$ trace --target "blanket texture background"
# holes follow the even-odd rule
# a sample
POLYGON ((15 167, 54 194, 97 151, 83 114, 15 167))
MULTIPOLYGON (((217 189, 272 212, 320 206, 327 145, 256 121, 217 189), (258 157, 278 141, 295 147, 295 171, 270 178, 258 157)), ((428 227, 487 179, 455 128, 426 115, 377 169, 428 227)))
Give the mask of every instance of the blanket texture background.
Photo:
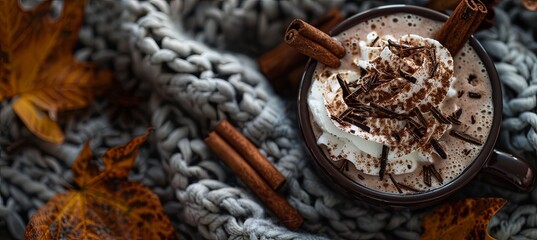
MULTIPOLYGON (((235 0, 223 1, 169 0, 94 0, 87 6, 85 22, 80 34, 80 43, 75 53, 78 59, 92 61, 112 70, 125 90, 143 99, 141 103, 126 107, 107 100, 99 100, 88 109, 62 117, 67 140, 61 145, 53 145, 34 139, 17 118, 8 101, 0 103, 0 238, 23 239, 25 224, 33 213, 55 194, 66 190, 72 181, 70 166, 84 143, 91 138, 94 153, 103 153, 107 148, 125 143, 134 136, 141 135, 149 125, 156 129, 149 144, 144 145, 130 179, 148 185, 160 198, 180 237, 188 239, 418 239, 423 215, 431 210, 397 210, 381 209, 334 191, 318 176, 301 144, 295 120, 295 100, 282 98, 275 94, 255 63, 256 57, 281 42, 284 29, 293 18, 312 19, 339 5, 345 17, 376 6, 393 3, 421 4, 425 1, 321 1, 301 0, 281 1, 235 0), (285 196, 306 220, 298 232, 288 231, 233 174, 206 147, 202 140, 212 125, 224 118, 228 119, 256 144, 287 178, 285 196), (19 139, 27 139, 28 143, 16 151, 9 151, 9 146, 19 139)), ((501 1, 496 10, 496 25, 476 35, 494 59, 503 85, 504 105, 504 120, 498 145, 510 152, 523 155, 532 162, 536 162, 537 138, 537 71, 536 44, 533 33, 537 28, 537 14, 523 9, 518 1, 501 1)), ((501 196, 510 201, 489 223, 489 232, 498 239, 537 239, 537 190, 527 194, 509 192, 477 180, 452 197, 501 196)), ((54 1, 53 14, 61 12, 61 1, 54 1)), ((34 4, 40 0, 25 1, 34 4)))

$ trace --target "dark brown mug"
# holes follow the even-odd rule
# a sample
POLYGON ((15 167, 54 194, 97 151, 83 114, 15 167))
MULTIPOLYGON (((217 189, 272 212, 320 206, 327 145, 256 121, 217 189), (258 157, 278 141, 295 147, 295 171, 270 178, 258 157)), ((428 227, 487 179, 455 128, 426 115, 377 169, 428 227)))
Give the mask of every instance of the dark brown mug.
MULTIPOLYGON (((319 172, 325 177, 330 180, 327 184, 340 188, 355 197, 374 203, 396 207, 409 207, 416 208, 430 206, 449 196, 470 182, 480 172, 487 174, 493 182, 498 182, 509 189, 525 192, 533 190, 535 178, 535 169, 525 161, 494 148, 500 129, 502 114, 502 94, 499 78, 493 62, 481 45, 475 38, 471 36, 469 43, 481 59, 491 80, 493 108, 493 122, 488 136, 479 154, 459 176, 447 183, 433 190, 408 195, 383 192, 369 188, 349 178, 341 172, 335 162, 327 157, 317 143, 314 135, 307 101, 308 93, 312 83, 312 78, 317 62, 310 58, 301 81, 298 100, 298 116, 299 126, 306 146, 310 153, 319 172)), ((358 14, 343 21, 330 32, 332 36, 336 35, 360 23, 373 18, 398 13, 408 13, 437 21, 445 22, 448 17, 441 13, 423 7, 404 5, 390 5, 369 10, 358 14)))

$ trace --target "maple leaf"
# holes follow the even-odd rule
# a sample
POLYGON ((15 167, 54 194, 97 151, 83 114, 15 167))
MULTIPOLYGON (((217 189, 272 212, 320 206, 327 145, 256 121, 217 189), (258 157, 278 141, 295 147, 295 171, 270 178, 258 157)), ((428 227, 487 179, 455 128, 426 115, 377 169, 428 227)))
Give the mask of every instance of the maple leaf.
POLYGON ((445 204, 441 206, 434 211, 425 216, 423 220, 423 225, 424 231, 419 239, 424 240, 432 239, 436 240, 449 239, 494 239, 487 232, 488 223, 498 210, 505 205, 507 201, 501 198, 471 198, 445 204))
POLYGON ((86 0, 75 0, 63 1, 63 7, 61 16, 55 20, 50 15, 51 0, 47 0, 32 9, 26 11, 21 8, 18 0, 1 0, 0 5, 0 101, 12 98, 12 106, 15 112, 29 130, 41 139, 55 143, 61 143, 64 139, 64 135, 56 121, 57 113, 61 111, 80 109, 88 106, 95 96, 105 89, 110 84, 112 76, 109 72, 96 70, 92 64, 79 62, 73 58, 72 51, 77 39, 83 16, 86 0))
POLYGON ((123 146, 110 149, 103 156, 104 169, 100 171, 98 165, 93 161, 89 143, 86 143, 72 166, 74 181, 81 189, 59 194, 52 198, 32 216, 26 228, 25 239, 177 239, 175 232, 156 195, 139 183, 129 182, 126 178, 135 161, 140 145, 148 138, 151 129, 143 136, 135 138, 123 146))

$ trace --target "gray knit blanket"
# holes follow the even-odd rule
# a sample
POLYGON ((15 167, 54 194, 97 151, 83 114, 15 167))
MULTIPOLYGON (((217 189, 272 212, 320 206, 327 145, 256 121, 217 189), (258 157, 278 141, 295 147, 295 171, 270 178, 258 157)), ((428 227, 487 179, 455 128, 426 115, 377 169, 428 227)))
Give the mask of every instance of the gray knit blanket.
MULTIPOLYGON (((275 94, 255 63, 256 57, 281 42, 284 29, 292 18, 309 20, 321 15, 334 6, 340 6, 345 17, 382 4, 397 3, 423 4, 424 1, 325 1, 299 0, 281 1, 235 0, 223 1, 169 0, 94 0, 87 6, 85 22, 80 34, 80 43, 75 53, 78 59, 92 61, 113 71, 125 91, 142 99, 141 103, 130 106, 122 106, 109 99, 98 100, 88 109, 62 117, 66 140, 64 144, 53 145, 35 139, 16 117, 8 101, 0 102, 0 239, 23 239, 25 226, 32 214, 55 194, 67 190, 73 181, 70 166, 85 142, 91 138, 93 151, 100 154, 110 147, 124 144, 134 136, 141 135, 149 125, 156 129, 149 144, 144 145, 129 178, 149 186, 159 197, 179 236, 188 239, 418 239, 421 232, 422 216, 431 210, 393 210, 376 207, 349 197, 328 187, 313 168, 311 161, 301 145, 295 118, 295 100, 282 98, 275 94), (208 149, 203 140, 209 129, 224 117, 240 129, 288 179, 284 195, 305 219, 304 225, 296 232, 286 229, 234 175, 208 149)), ((494 59, 503 85, 504 107, 504 120, 498 145, 513 153, 526 155, 527 160, 535 162, 537 147, 537 45, 533 34, 537 27, 537 14, 523 9, 518 1, 501 1, 496 10, 496 25, 476 35, 494 59)), ((452 198, 499 196, 508 199, 509 203, 490 221, 489 230, 496 239, 537 239, 537 191, 528 194, 514 193, 493 186, 476 179, 452 198)), ((54 1, 53 13, 61 11, 61 1, 54 1)))

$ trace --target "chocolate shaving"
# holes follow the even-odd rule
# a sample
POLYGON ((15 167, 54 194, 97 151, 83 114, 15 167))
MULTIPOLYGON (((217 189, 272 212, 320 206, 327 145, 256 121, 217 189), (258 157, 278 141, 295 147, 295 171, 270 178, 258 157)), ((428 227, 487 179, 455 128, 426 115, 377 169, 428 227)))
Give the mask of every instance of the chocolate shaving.
MULTIPOLYGON (((424 126, 410 118, 409 118, 407 123, 411 125, 411 127, 418 129, 420 132, 421 133, 426 131, 426 126, 424 126)), ((422 135, 423 137, 423 134, 419 134, 422 135)))
POLYGON ((442 148, 438 141, 434 139, 430 139, 430 142, 433 148, 438 154, 442 159, 446 159, 447 158, 447 154, 446 153, 442 148))
POLYGON ((412 128, 410 132, 413 137, 417 140, 420 140, 423 136, 421 132, 417 129, 416 128, 412 128))
POLYGON ((390 79, 391 80, 396 78, 396 76, 391 73, 386 72, 381 69, 377 69, 377 70, 380 75, 381 76, 385 76, 386 79, 390 79))
POLYGON ((473 74, 471 74, 469 75, 467 80, 469 84, 473 84, 474 80, 478 79, 477 78, 477 76, 473 74))
POLYGON ((365 180, 365 178, 360 174, 357 175, 360 180, 365 180))
POLYGON ((470 155, 468 154, 472 151, 469 149, 465 149, 464 148, 463 153, 465 156, 470 155))
POLYGON ((415 188, 405 184, 401 183, 397 183, 397 184, 400 188, 408 191, 417 192, 421 192, 421 191, 415 188))
POLYGON ((460 98, 464 95, 464 91, 460 90, 458 92, 458 98, 460 98))
POLYGON ((405 51, 420 50, 426 48, 423 46, 409 46, 407 47, 403 47, 402 50, 405 51))
POLYGON ((348 108, 337 118, 341 119, 345 118, 347 116, 354 111, 350 108, 348 108))
POLYGON ((347 103, 347 106, 351 108, 353 108, 353 110, 369 108, 370 107, 360 102, 354 101, 351 102, 347 103))
POLYGON ((430 111, 435 118, 441 123, 446 124, 450 124, 450 122, 440 111, 440 110, 435 107, 431 105, 430 107, 430 111))
POLYGON ((419 109, 417 107, 415 108, 411 111, 411 115, 412 114, 417 117, 417 118, 422 125, 422 126, 427 127, 427 122, 425 118, 419 109))
POLYGON ((481 141, 478 139, 465 133, 454 130, 451 130, 450 133, 450 135, 457 138, 465 141, 472 144, 477 145, 482 145, 481 141))
POLYGON ((388 149, 389 148, 385 145, 383 145, 382 152, 380 160, 380 164, 379 177, 382 182, 383 179, 385 174, 387 161, 388 149))
POLYGON ((413 46, 415 47, 410 47, 401 49, 399 55, 402 57, 409 57, 411 58, 421 50, 425 50, 426 48, 423 46, 413 46))
POLYGON ((401 140, 401 138, 398 133, 392 133, 391 136, 398 142, 402 141, 401 140))
POLYGON ((330 118, 335 121, 342 125, 344 125, 344 121, 343 123, 342 119, 338 118, 337 116, 331 115, 330 118))
POLYGON ((471 98, 477 99, 481 98, 481 94, 474 92, 468 92, 468 96, 471 98))
POLYGON ((388 39, 388 46, 393 47, 401 48, 402 46, 396 43, 390 39, 388 39))
POLYGON ((475 116, 473 115, 471 115, 471 124, 475 124, 476 122, 475 116))
POLYGON ((463 123, 457 119, 456 120, 453 116, 449 116, 448 119, 452 124, 456 125, 460 125, 463 123))
POLYGON ((377 113, 379 118, 382 117, 395 118, 401 120, 401 119, 405 119, 406 117, 405 115, 399 114, 389 109, 372 102, 370 105, 374 110, 378 110, 374 113, 377 113))
POLYGON ((439 64, 436 60, 436 48, 433 46, 429 52, 431 60, 433 67, 430 73, 430 78, 433 78, 437 70, 439 64))
POLYGON ((424 164, 423 169, 423 178, 424 184, 430 187, 431 185, 431 169, 430 171, 429 166, 425 166, 424 164))
POLYGON ((341 88, 343 93, 343 97, 345 98, 350 95, 350 90, 345 80, 344 81, 338 73, 336 76, 336 77, 341 88))
POLYGON ((452 114, 448 117, 448 120, 452 123, 456 125, 461 125, 462 123, 459 119, 462 113, 462 108, 460 108, 457 110, 452 114))
POLYGON ((433 78, 438 68, 439 63, 438 62, 434 64, 432 70, 430 74, 430 78, 433 78))
POLYGON ((360 122, 349 116, 346 116, 343 120, 360 128, 364 131, 369 133, 370 131, 370 127, 360 122))
POLYGON ((344 101, 347 102, 354 100, 357 96, 365 92, 365 89, 361 87, 359 88, 346 97, 345 97, 344 101))
POLYGON ((344 170, 348 170, 348 161, 349 160, 346 159, 342 160, 342 163, 338 169, 338 171, 342 173, 344 170))
POLYGON ((395 43, 395 42, 390 39, 388 39, 388 43, 389 47, 395 47, 399 49, 397 50, 412 50, 424 48, 421 46, 411 46, 400 44, 395 43))
POLYGON ((389 174, 389 177, 391 181, 398 191, 399 193, 403 193, 399 185, 395 180, 391 174, 389 174))
POLYGON ((424 165, 423 168, 423 180, 425 184, 426 185, 430 187, 432 182, 432 176, 441 184, 443 183, 443 179, 439 172, 436 169, 434 164, 430 164, 432 165, 424 165))
POLYGON ((416 53, 417 50, 423 50, 426 48, 423 46, 412 46, 400 44, 396 43, 390 39, 388 41, 388 46, 392 52, 393 52, 400 56, 399 57, 403 58, 404 57, 408 57, 416 53))
POLYGON ((347 106, 353 109, 353 113, 362 115, 367 116, 371 115, 373 111, 371 107, 361 103, 357 102, 352 102, 347 104, 347 106))
POLYGON ((417 124, 416 122, 411 119, 410 118, 408 122, 407 120, 407 124, 411 125, 410 126, 410 133, 416 140, 420 140, 424 135, 424 131, 421 131, 425 128, 420 128, 417 124))
POLYGON ((432 174, 432 176, 434 176, 437 181, 441 184, 443 183, 443 179, 442 177, 435 167, 434 163, 433 165, 432 163, 430 166, 429 164, 429 169, 432 174))
POLYGON ((371 44, 371 48, 372 47, 376 44, 380 37, 378 35, 373 41, 371 44))
POLYGON ((401 68, 399 68, 399 72, 402 77, 406 80, 412 83, 416 83, 417 79, 416 78, 412 76, 413 75, 405 71, 401 68))
POLYGON ((368 76, 367 75, 366 81, 367 79, 365 86, 365 90, 368 91, 372 90, 377 87, 381 85, 378 80, 378 73, 375 73, 368 76))
POLYGON ((388 46, 390 49, 390 51, 395 52, 400 56, 398 57, 402 57, 402 45, 400 45, 394 42, 390 39, 388 41, 388 46), (394 48, 393 50, 390 48, 394 48))
POLYGON ((360 76, 363 77, 365 76, 368 71, 365 69, 361 67, 360 68, 360 76))
POLYGON ((364 117, 353 113, 346 116, 346 117, 353 120, 358 122, 362 122, 366 120, 364 117))
POLYGON ((458 120, 462 114, 462 110, 463 112, 462 108, 459 108, 459 109, 455 111, 452 115, 454 118, 458 120))

